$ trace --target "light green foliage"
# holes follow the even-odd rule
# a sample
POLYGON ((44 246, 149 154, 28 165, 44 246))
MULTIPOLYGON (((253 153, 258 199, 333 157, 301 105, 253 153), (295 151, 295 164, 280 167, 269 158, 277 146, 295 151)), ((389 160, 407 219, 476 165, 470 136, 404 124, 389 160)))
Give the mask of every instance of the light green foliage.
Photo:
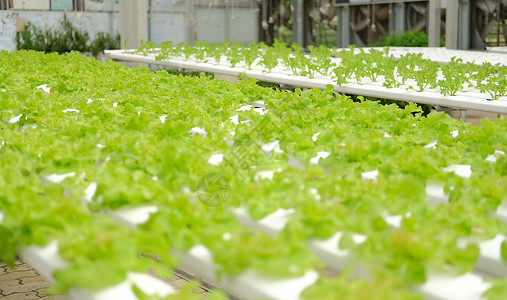
MULTIPOLYGON (((319 282, 320 289, 307 290, 306 299, 333 299, 332 293, 344 294, 344 299, 370 299, 368 291, 378 291, 379 295, 392 295, 391 299, 418 299, 411 287, 425 281, 429 270, 444 270, 453 274, 461 274, 472 269, 478 257, 478 247, 473 243, 463 249, 457 246, 458 239, 471 236, 485 240, 507 232, 506 225, 491 216, 500 203, 507 201, 503 187, 507 184, 507 159, 501 157, 494 165, 483 160, 496 150, 507 151, 507 120, 486 121, 479 128, 434 111, 424 118, 415 103, 402 108, 369 101, 356 102, 334 93, 331 85, 325 90, 276 91, 258 86, 252 78, 234 83, 202 77, 173 76, 163 71, 151 72, 145 68, 130 69, 110 62, 100 63, 76 53, 61 55, 24 51, 0 52, 0 162, 0 209, 5 215, 0 230, 0 258, 11 266, 19 245, 45 245, 53 240, 58 241, 61 255, 70 263, 69 267, 54 273, 57 282, 53 290, 60 293, 72 286, 98 289, 123 281, 127 271, 145 272, 152 269, 162 277, 179 265, 174 251, 186 251, 198 244, 206 246, 213 254, 219 276, 236 275, 252 268, 274 278, 300 276, 310 269, 322 269, 324 264, 311 253, 310 241, 316 238, 326 239, 341 230, 345 236, 340 246, 351 251, 354 257, 374 267, 374 281, 355 281, 347 276, 319 282), (246 228, 239 224, 231 209, 243 205, 256 221, 280 208, 295 209, 286 227, 274 236, 246 228), (203 176, 211 172, 221 174, 232 188, 224 206, 207 207, 196 197, 196 187, 203 176), (104 215, 104 211, 149 204, 159 208, 144 225, 129 227, 104 215), (426 180, 439 180, 450 195, 450 205, 433 206, 426 204, 426 180), (471 178, 462 178, 442 170, 452 164, 471 164, 473 172, 471 178), (388 226, 382 217, 382 213, 406 214, 399 229, 388 226), (254 101, 264 101, 267 113, 236 110, 254 101), (259 147, 279 139, 282 152, 263 153, 259 147), (97 183, 97 190, 90 203, 83 203, 84 190, 93 182, 97 183), (47 182, 48 174, 76 173, 58 184, 47 182), (379 169, 377 182, 361 180, 361 173, 379 169), (217 167, 207 161, 215 153, 224 154, 224 161, 217 167), (256 178, 256 171, 276 170, 271 180, 256 178), (238 146, 250 157, 249 161, 235 158, 232 153, 238 146), (366 235, 367 241, 355 245, 350 237, 355 233, 366 235), (331 154, 316 164, 309 163, 321 150, 331 154), (187 133, 194 127, 206 129, 206 137, 187 133), (303 164, 300 169, 288 164, 290 156, 303 164), (437 149, 422 148, 436 139, 437 149), (51 88, 49 95, 37 87, 43 84, 51 88), (236 115, 244 122, 237 125, 230 120, 236 115), (460 134, 453 138, 450 133, 456 129, 460 134), (8 122, 21 114, 18 122, 8 122)), ((219 47, 201 43, 203 50, 219 47)), ((232 45, 233 51, 241 52, 241 47, 232 45)), ((258 45, 260 51, 266 51, 265 45, 258 45)))
MULTIPOLYGON (((390 88, 397 88, 403 85, 407 88, 421 92, 429 88, 438 89, 442 95, 454 96, 459 92, 465 91, 467 87, 472 87, 490 95, 492 101, 507 95, 507 67, 488 63, 478 65, 471 63, 464 64, 462 59, 453 57, 448 65, 441 65, 428 59, 423 58, 421 53, 408 53, 397 59, 389 53, 388 46, 381 51, 374 49, 365 51, 361 47, 358 52, 353 45, 348 49, 339 51, 322 46, 317 47, 308 46, 309 54, 299 45, 294 43, 289 46, 279 40, 275 40, 273 47, 269 47, 264 44, 252 42, 246 47, 238 43, 231 46, 229 42, 213 46, 197 41, 195 49, 188 49, 188 45, 180 51, 181 47, 173 47, 165 42, 159 45, 160 51, 156 55, 157 60, 166 59, 183 53, 186 60, 193 56, 198 62, 206 61, 205 55, 213 58, 217 64, 221 61, 222 56, 226 56, 232 68, 241 63, 250 71, 255 65, 262 67, 264 72, 270 72, 279 65, 284 67, 295 75, 313 78, 319 75, 332 77, 339 86, 354 81, 360 84, 364 78, 368 78, 371 82, 383 81, 383 86, 390 88), (339 58, 338 62, 332 58, 339 58)), ((154 48, 149 42, 141 46, 138 51, 143 52, 147 46, 154 48)))
POLYGON ((105 49, 116 49, 120 48, 120 35, 112 36, 109 33, 99 32, 94 40, 90 40, 88 33, 76 28, 69 20, 64 20, 57 29, 45 30, 29 22, 27 24, 24 30, 16 33, 15 39, 16 43, 16 49, 21 50, 32 50, 43 51, 48 53, 53 52, 63 53, 72 51, 89 52, 96 56, 105 49))
POLYGON ((438 85, 443 95, 447 95, 454 96, 457 92, 462 90, 463 86, 467 79, 465 69, 459 65, 464 61, 460 58, 456 59, 457 58, 453 57, 448 65, 442 66, 441 68, 444 78, 444 79, 438 81, 438 85))

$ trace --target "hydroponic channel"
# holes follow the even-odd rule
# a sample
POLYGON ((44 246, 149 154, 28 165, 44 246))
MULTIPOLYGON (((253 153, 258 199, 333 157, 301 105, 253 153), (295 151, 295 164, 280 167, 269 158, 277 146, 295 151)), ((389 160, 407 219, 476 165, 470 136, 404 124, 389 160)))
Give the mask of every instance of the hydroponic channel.
MULTIPOLYGON (((343 63, 338 59, 329 57, 329 65, 324 73, 309 76, 283 66, 283 53, 278 53, 278 65, 269 70, 262 64, 268 55, 260 49, 258 56, 251 65, 245 65, 245 61, 241 62, 242 54, 239 54, 239 62, 231 64, 231 55, 227 59, 224 55, 219 61, 210 55, 198 58, 194 55, 183 54, 178 49, 167 57, 158 48, 153 49, 144 49, 145 53, 134 50, 107 50, 106 55, 111 59, 167 66, 187 70, 211 73, 236 77, 238 76, 303 88, 317 88, 324 89, 328 85, 333 85, 334 90, 339 93, 397 100, 449 107, 462 110, 470 109, 503 114, 507 113, 507 99, 502 93, 498 100, 492 101, 492 95, 486 90, 475 88, 470 84, 446 95, 442 88, 428 87, 423 89, 416 87, 417 83, 412 79, 395 86, 386 86, 388 73, 395 78, 401 77, 400 73, 393 70, 380 70, 375 80, 369 79, 364 73, 362 78, 349 78, 345 82, 337 84, 335 75, 327 74, 329 68, 342 68, 343 63)), ((505 54, 435 48, 389 48, 389 54, 392 59, 398 59, 403 56, 414 54, 420 54, 423 59, 441 63, 448 63, 454 58, 460 58, 463 63, 478 64, 486 62, 505 66, 507 61, 505 54)), ((440 71, 436 70, 428 79, 447 81, 452 79, 444 77, 440 71)), ((384 49, 366 48, 366 50, 361 49, 361 53, 372 51, 380 52, 384 49)), ((316 61, 309 57, 308 64, 316 61)), ((354 49, 354 53, 358 54, 360 50, 354 49)), ((360 68, 368 68, 368 64, 360 68)))

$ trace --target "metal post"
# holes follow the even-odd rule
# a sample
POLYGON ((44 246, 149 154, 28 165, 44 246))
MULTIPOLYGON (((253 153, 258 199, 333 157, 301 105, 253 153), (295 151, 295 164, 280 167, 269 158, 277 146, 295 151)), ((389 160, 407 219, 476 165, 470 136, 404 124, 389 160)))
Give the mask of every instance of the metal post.
POLYGON ((471 24, 470 19, 470 0, 447 0, 446 19, 446 48, 453 49, 461 49, 465 50, 470 48, 470 28, 471 24))
POLYGON ((390 3, 389 6, 390 10, 389 23, 389 32, 403 33, 406 29, 405 25, 405 21, 406 17, 405 18, 406 10, 406 4, 404 3, 390 3))
POLYGON ((429 0, 429 8, 428 15, 429 19, 428 23, 428 43, 429 47, 440 47, 440 42, 441 32, 440 28, 441 20, 441 0, 429 0))
POLYGON ((294 7, 293 28, 293 42, 298 44, 304 46, 304 26, 303 13, 304 5, 303 0, 296 0, 292 2, 294 7))
POLYGON ((447 0, 446 19, 446 40, 445 44, 447 49, 458 49, 458 40, 459 34, 458 36, 459 22, 459 0, 447 0))
POLYGON ((120 19, 121 46, 124 47, 125 41, 128 48, 139 48, 141 40, 148 41, 148 31, 147 0, 125 0, 123 1, 119 1, 120 19))
POLYGON ((471 7, 470 0, 459 0, 459 32, 458 45, 459 49, 468 50, 470 47, 470 28, 471 24, 470 17, 470 13, 471 7))
POLYGON ((468 111, 461 109, 460 112, 460 119, 464 121, 465 123, 466 121, 466 112, 468 111))
POLYGON ((338 15, 337 38, 337 47, 340 48, 347 48, 350 43, 350 20, 349 7, 347 6, 339 6, 338 9, 338 15))

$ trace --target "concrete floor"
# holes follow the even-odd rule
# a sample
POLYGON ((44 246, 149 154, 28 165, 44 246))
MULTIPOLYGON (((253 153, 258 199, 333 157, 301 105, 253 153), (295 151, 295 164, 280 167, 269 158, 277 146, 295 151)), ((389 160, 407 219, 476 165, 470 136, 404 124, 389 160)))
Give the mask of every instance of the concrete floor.
MULTIPOLYGON (((5 300, 33 300, 37 299, 52 300, 70 300, 69 295, 47 295, 46 291, 50 286, 50 282, 46 280, 43 276, 38 273, 27 264, 20 260, 18 260, 14 269, 10 269, 4 264, 0 262, 0 299, 5 300)), ((178 275, 174 274, 172 278, 164 280, 177 289, 181 287, 188 282, 188 280, 178 275)), ((194 290, 195 294, 202 294, 202 300, 206 299, 210 294, 208 290, 204 288, 198 288, 194 290)))
MULTIPOLYGON (((505 118, 505 115, 501 115, 494 113, 485 112, 473 110, 467 110, 467 116, 466 121, 468 122, 472 122, 472 124, 477 126, 481 124, 480 120, 482 119, 486 119, 495 120, 500 116, 504 116, 505 118)), ((456 116, 460 113, 456 112, 456 116)))

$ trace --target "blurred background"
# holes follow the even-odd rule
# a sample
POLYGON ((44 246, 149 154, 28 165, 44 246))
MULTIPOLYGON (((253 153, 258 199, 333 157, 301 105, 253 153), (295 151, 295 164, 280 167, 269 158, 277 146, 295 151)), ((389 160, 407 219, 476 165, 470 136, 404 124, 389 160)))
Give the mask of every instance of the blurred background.
POLYGON ((123 47, 137 48, 141 40, 159 43, 168 40, 175 42, 193 42, 197 40, 214 42, 233 41, 247 44, 252 41, 263 41, 270 45, 276 38, 289 43, 295 42, 304 46, 322 44, 328 46, 345 47, 349 45, 364 46, 443 46, 453 49, 470 49, 483 50, 487 47, 505 47, 507 32, 507 0, 304 0, 121 0, 0 0, 0 50, 24 49, 31 47, 37 50, 64 52, 64 48, 96 53, 104 49, 123 47))

